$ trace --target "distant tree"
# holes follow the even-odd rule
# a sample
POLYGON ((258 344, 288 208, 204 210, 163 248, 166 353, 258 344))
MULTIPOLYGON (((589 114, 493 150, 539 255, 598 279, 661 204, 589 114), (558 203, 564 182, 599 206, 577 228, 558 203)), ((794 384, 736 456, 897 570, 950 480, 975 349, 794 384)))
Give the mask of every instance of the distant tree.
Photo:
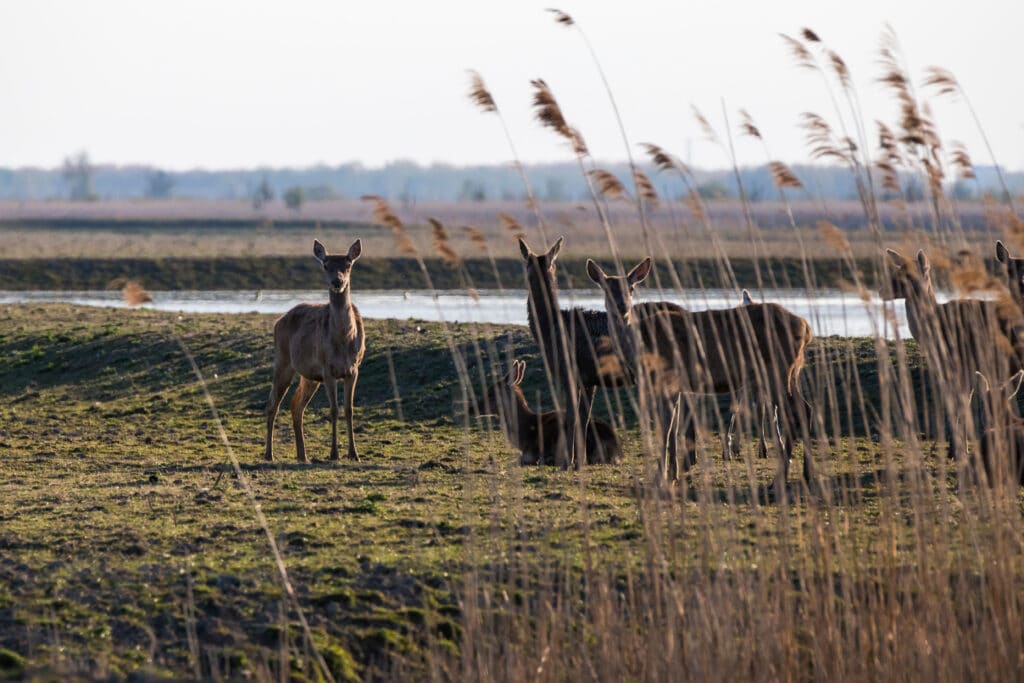
POLYGON ((146 198, 158 199, 170 197, 174 184, 174 180, 171 175, 161 170, 157 170, 148 176, 145 193, 146 198))
POLYGON ((463 181, 459 194, 459 201, 469 201, 480 202, 485 201, 487 197, 485 187, 479 182, 468 178, 463 181))
POLYGON ((549 177, 545 179, 543 198, 550 201, 564 201, 568 199, 568 193, 566 192, 564 183, 558 178, 549 177))
POLYGON ((975 199, 977 195, 975 188, 974 183, 963 179, 959 179, 954 182, 950 191, 953 197, 960 201, 970 201, 975 199))
POLYGON ((273 201, 275 196, 273 191, 269 184, 268 180, 264 177, 253 194, 252 200, 253 208, 258 210, 263 208, 268 202, 273 201))
POLYGON ((727 187, 722 183, 718 181, 709 181, 699 185, 696 189, 701 198, 708 200, 724 199, 730 197, 730 193, 727 187))
POLYGON ((64 158, 62 175, 68 186, 70 199, 77 201, 91 201, 97 198, 93 188, 93 180, 94 170, 87 152, 83 150, 77 154, 64 158))
POLYGON ((283 195, 284 202, 288 208, 296 211, 300 210, 305 200, 305 192, 302 187, 294 186, 287 189, 283 195))
POLYGON ((332 186, 324 184, 320 184, 305 188, 304 192, 305 196, 304 199, 310 201, 321 201, 338 198, 338 195, 332 186))

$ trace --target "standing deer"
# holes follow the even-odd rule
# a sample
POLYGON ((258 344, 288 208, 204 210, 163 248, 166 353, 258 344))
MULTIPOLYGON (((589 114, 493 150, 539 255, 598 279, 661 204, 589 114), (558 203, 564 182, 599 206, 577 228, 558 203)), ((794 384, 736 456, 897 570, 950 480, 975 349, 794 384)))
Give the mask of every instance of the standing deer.
MULTIPOLYGON (((477 411, 478 415, 498 414, 502 421, 503 430, 511 445, 521 452, 520 465, 536 464, 555 465, 560 448, 564 450, 562 425, 565 418, 561 411, 534 412, 529 406, 520 387, 525 373, 525 362, 516 360, 507 375, 491 384, 478 402, 477 411)), ((620 442, 612 426, 602 421, 593 419, 586 437, 586 460, 588 464, 613 464, 621 461, 622 453, 620 442)))
POLYGON ((949 457, 956 457, 959 451, 961 436, 953 434, 952 425, 959 422, 957 417, 970 393, 975 370, 997 379, 1007 378, 1024 365, 1024 317, 1019 309, 990 300, 956 299, 939 304, 932 285, 930 263, 923 250, 919 250, 915 262, 910 261, 894 250, 887 249, 890 262, 890 289, 882 295, 888 299, 905 299, 906 315, 910 334, 918 342, 935 385, 943 399, 944 419, 949 434, 949 457))
POLYGON ((298 462, 307 462, 302 426, 304 410, 322 382, 328 395, 332 429, 330 459, 338 460, 337 430, 338 408, 337 381, 343 379, 345 387, 345 406, 348 440, 348 457, 358 460, 353 431, 354 396, 359 367, 365 351, 364 329, 360 314, 350 299, 350 281, 352 266, 361 255, 361 241, 357 239, 345 255, 329 255, 319 240, 314 240, 313 254, 322 266, 329 291, 329 304, 298 304, 276 321, 274 328, 275 358, 272 384, 266 409, 267 427, 265 458, 272 461, 274 425, 280 404, 296 373, 301 377, 291 401, 291 410, 298 462))
POLYGON ((798 385, 806 347, 813 338, 808 322, 778 305, 749 303, 737 308, 692 312, 684 310, 639 310, 632 303, 636 287, 645 280, 653 264, 649 257, 638 264, 625 277, 609 276, 592 260, 587 261, 588 276, 604 291, 607 312, 627 354, 625 361, 648 381, 654 398, 663 438, 662 475, 676 481, 681 473, 677 451, 677 434, 680 421, 686 424, 687 451, 682 468, 687 468, 695 461, 695 421, 685 408, 684 394, 733 394, 748 386, 754 390, 762 406, 774 406, 779 444, 780 467, 776 485, 783 485, 787 477, 795 431, 803 431, 805 445, 803 475, 808 485, 814 482, 814 467, 806 436, 810 418, 798 385))
POLYGON ((1024 421, 1014 411, 1015 399, 1024 380, 1024 370, 1020 370, 1000 386, 992 387, 983 373, 974 372, 974 384, 971 404, 976 438, 980 446, 981 462, 989 483, 995 485, 1006 483, 1014 485, 1024 485, 1024 421))
MULTIPOLYGON (((582 435, 588 421, 596 387, 611 387, 634 384, 615 350, 606 312, 580 309, 562 310, 559 305, 556 277, 556 260, 565 239, 561 236, 548 251, 540 254, 533 252, 524 239, 519 238, 519 246, 525 263, 528 286, 528 317, 530 330, 540 349, 546 371, 562 389, 566 398, 566 408, 563 428, 568 438, 566 443, 573 446, 570 460, 575 453, 584 454, 582 435)), ((637 306, 645 312, 678 307, 667 303, 644 303, 637 306)), ((570 462, 561 462, 566 467, 570 462)))

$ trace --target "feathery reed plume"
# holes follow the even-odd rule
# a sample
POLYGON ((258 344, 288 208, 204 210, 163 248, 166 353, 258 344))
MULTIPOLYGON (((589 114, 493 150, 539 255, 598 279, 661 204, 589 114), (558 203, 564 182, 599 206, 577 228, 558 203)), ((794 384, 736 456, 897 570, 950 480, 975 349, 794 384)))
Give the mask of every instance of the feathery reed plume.
POLYGON ((856 163, 850 153, 856 149, 856 145, 848 138, 838 139, 827 121, 820 115, 810 112, 803 112, 800 125, 806 132, 806 138, 812 158, 818 159, 827 158, 835 158, 846 163, 856 163))
POLYGON ((479 73, 474 70, 470 70, 470 89, 468 95, 471 101, 475 104, 485 113, 495 113, 498 111, 497 106, 490 92, 486 87, 482 78, 479 73))
POLYGON ((826 221, 818 221, 817 225, 819 232, 826 243, 827 244, 838 251, 845 252, 850 249, 850 244, 841 228, 830 222, 826 221))
POLYGON ((925 86, 936 90, 936 94, 940 96, 950 94, 959 94, 961 91, 961 86, 953 73, 946 69, 936 66, 930 66, 925 69, 927 75, 924 81, 925 86))
POLYGON ((803 38, 809 42, 820 43, 821 41, 820 37, 812 30, 806 27, 801 30, 801 34, 803 38))
POLYGON ((950 158, 950 165, 957 170, 959 179, 975 179, 976 176, 971 158, 964 144, 963 143, 954 141, 951 145, 950 158))
POLYGON ((445 263, 452 267, 457 267, 460 263, 460 259, 458 255, 451 246, 448 234, 443 224, 435 218, 431 217, 427 219, 432 228, 433 244, 435 250, 445 263))
POLYGON ((637 189, 638 195, 641 198, 652 206, 657 206, 659 199, 658 193, 655 189, 651 180, 643 171, 638 169, 633 173, 634 183, 637 189))
POLYGON ((897 169, 905 164, 899 149, 894 132, 885 124, 880 121, 875 121, 878 128, 879 146, 881 157, 873 163, 881 173, 881 187, 899 196, 902 194, 902 190, 897 169))
POLYGON ((781 33, 779 35, 786 44, 789 49, 792 56, 798 67, 813 70, 818 70, 813 56, 807 48, 798 40, 781 33))
POLYGON ((695 105, 691 105, 691 109, 694 116, 701 128, 705 136, 708 140, 720 145, 719 138, 708 120, 695 105))
POLYGON ((582 156, 589 156, 589 150, 583 137, 579 130, 574 127, 570 127, 570 140, 572 148, 575 154, 582 156))
POLYGON ((645 150, 652 162, 658 170, 663 172, 674 171, 684 175, 689 175, 689 169, 683 162, 673 155, 672 155, 658 145, 651 143, 642 143, 641 145, 645 150))
POLYGON ((487 250, 487 242, 485 237, 481 231, 476 227, 471 225, 467 225, 462 228, 463 232, 465 232, 472 244, 483 250, 487 250))
POLYGON ((1017 213, 1013 198, 987 135, 974 107, 966 92, 952 72, 937 66, 926 67, 925 86, 935 89, 939 96, 950 95, 959 96, 967 107, 980 134, 1003 190, 1003 201, 1010 207, 1012 212, 1017 213))
POLYGON ((741 134, 749 136, 763 141, 763 138, 759 129, 755 124, 750 114, 746 110, 742 109, 739 112, 741 120, 739 127, 741 134))
POLYGON ((848 67, 840 55, 829 49, 826 53, 830 64, 837 78, 844 89, 849 89, 852 85, 851 75, 848 67))
POLYGON ((568 125, 554 96, 549 87, 543 79, 535 79, 530 81, 534 89, 533 102, 535 118, 543 126, 551 129, 571 143, 575 143, 575 139, 578 134, 568 125))
POLYGON ((603 196, 610 199, 626 198, 628 195, 622 183, 611 173, 602 169, 593 169, 588 171, 588 175, 593 179, 597 186, 597 191, 603 196))
POLYGON ((570 15, 556 8, 548 8, 546 11, 553 14, 557 23, 567 26, 573 26, 575 23, 570 15))
POLYGON ((803 189, 803 184, 786 164, 783 162, 775 160, 769 162, 769 169, 776 187, 780 189, 784 188, 803 189))
POLYGON ((512 216, 504 212, 499 212, 498 215, 502 228, 509 233, 513 240, 517 240, 520 238, 525 237, 525 232, 522 225, 512 216))
POLYGON ((412 256, 418 256, 418 252, 414 244, 409 236, 403 223, 393 211, 387 201, 378 195, 364 195, 359 198, 364 201, 372 202, 374 206, 371 216, 373 222, 390 228, 395 236, 401 253, 412 256))
POLYGON ((116 278, 106 285, 108 289, 114 289, 121 288, 123 299, 126 305, 131 306, 139 306, 145 303, 149 303, 153 301, 152 297, 142 286, 138 281, 126 278, 116 278))

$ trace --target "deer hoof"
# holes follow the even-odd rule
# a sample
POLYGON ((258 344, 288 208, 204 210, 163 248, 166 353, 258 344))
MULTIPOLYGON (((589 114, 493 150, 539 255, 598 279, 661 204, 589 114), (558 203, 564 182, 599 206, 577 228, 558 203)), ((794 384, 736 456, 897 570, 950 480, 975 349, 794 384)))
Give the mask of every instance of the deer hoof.
POLYGON ((360 460, 359 456, 355 450, 350 450, 347 457, 358 462, 360 461, 360 460))
POLYGON ((268 462, 272 462, 274 461, 274 457, 272 452, 266 452, 264 456, 264 460, 268 462))
POLYGON ((304 464, 309 464, 310 460, 304 454, 298 456, 297 459, 298 462, 304 464))

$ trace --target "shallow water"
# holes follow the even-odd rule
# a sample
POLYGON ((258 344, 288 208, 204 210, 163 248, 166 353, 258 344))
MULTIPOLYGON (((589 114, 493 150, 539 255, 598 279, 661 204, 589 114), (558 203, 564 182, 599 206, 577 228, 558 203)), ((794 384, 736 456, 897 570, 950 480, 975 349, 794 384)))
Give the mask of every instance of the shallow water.
MULTIPOLYGON (((353 300, 364 317, 379 319, 415 319, 526 325, 526 290, 481 290, 476 300, 463 291, 426 292, 422 291, 385 291, 359 290, 353 293, 353 300)), ((755 295, 754 300, 774 302, 807 319, 816 335, 870 336, 881 332, 890 338, 896 335, 891 325, 884 322, 883 303, 876 298, 866 303, 853 294, 832 290, 821 290, 810 296, 799 290, 764 290, 763 297, 755 295)), ((324 290, 264 290, 260 291, 152 291, 153 302, 144 307, 155 310, 203 313, 282 313, 300 302, 325 302, 328 296, 324 290)), ((0 291, 0 304, 44 302, 60 302, 103 307, 126 307, 119 291, 0 291)), ((664 300, 673 301, 694 310, 731 307, 739 304, 739 293, 722 290, 671 290, 661 294, 652 290, 640 290, 641 301, 664 300)), ((603 309, 601 292, 594 290, 561 290, 559 299, 563 307, 576 306, 603 309)), ((901 337, 907 335, 904 307, 901 300, 894 305, 888 304, 900 326, 901 337)))

